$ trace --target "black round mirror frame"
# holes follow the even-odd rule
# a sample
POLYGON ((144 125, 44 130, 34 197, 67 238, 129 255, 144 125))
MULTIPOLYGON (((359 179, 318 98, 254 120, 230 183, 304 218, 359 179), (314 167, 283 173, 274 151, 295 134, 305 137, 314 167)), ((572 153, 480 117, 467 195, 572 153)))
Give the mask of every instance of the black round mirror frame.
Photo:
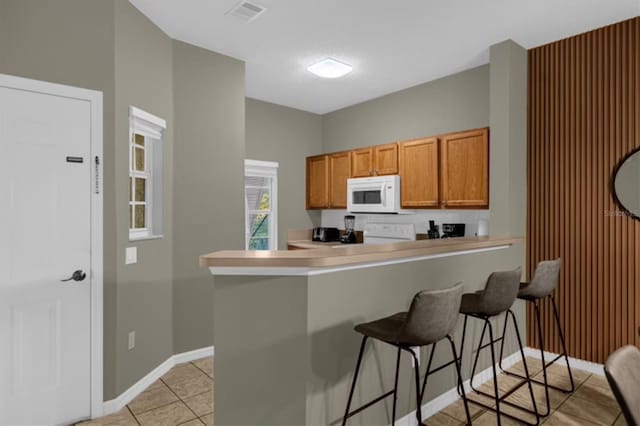
POLYGON ((611 191, 614 200, 617 205, 624 211, 625 215, 632 218, 636 220, 640 220, 640 216, 633 212, 628 209, 622 202, 618 196, 615 188, 615 184, 617 176, 620 170, 624 163, 636 154, 640 152, 640 147, 636 147, 625 155, 617 164, 614 169, 612 174, 612 178, 610 183, 611 191))

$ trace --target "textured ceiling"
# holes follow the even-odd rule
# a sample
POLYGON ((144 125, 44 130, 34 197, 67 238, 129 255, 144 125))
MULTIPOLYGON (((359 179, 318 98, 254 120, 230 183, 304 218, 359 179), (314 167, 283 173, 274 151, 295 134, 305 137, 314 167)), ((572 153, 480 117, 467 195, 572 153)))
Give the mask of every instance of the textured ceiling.
POLYGON ((486 63, 490 45, 510 38, 527 48, 533 47, 639 15, 640 0, 321 0, 255 0, 268 10, 249 24, 225 14, 238 0, 129 0, 141 11, 173 38, 246 61, 246 96, 321 114, 329 112, 486 63), (353 65, 355 70, 344 78, 328 80, 314 76, 306 70, 307 66, 326 56, 330 56, 353 65))

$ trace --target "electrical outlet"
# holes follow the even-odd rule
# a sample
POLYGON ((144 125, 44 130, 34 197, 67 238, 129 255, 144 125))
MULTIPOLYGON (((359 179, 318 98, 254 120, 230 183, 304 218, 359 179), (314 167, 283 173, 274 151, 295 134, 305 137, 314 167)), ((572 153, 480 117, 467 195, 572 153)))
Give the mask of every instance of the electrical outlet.
POLYGON ((137 247, 127 247, 126 249, 126 253, 125 264, 129 265, 130 264, 136 264, 137 262, 137 247))
POLYGON ((132 350, 135 346, 135 331, 131 331, 128 335, 128 350, 132 350))

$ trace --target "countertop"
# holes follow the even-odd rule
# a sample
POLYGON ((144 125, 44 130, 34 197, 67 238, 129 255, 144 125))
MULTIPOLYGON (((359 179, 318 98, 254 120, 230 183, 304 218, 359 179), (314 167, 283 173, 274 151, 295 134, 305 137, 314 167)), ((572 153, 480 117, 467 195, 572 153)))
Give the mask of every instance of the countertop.
POLYGON ((397 260, 443 255, 509 246, 515 244, 523 243, 525 238, 508 236, 488 236, 486 237, 467 237, 370 245, 355 244, 335 246, 340 243, 320 243, 330 247, 322 247, 311 250, 271 251, 254 251, 232 250, 219 251, 200 256, 200 267, 219 268, 327 268, 397 260))

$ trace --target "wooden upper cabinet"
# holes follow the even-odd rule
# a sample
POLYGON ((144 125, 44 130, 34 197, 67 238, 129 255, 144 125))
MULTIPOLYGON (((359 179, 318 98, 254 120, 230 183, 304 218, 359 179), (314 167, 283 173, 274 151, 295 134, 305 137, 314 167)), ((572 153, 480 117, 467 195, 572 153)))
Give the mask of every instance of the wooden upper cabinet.
POLYGON ((351 152, 342 152, 328 155, 329 167, 329 208, 347 208, 347 180, 351 175, 351 152))
POLYGON ((374 153, 374 175, 389 175, 398 174, 398 143, 392 143, 390 144, 381 145, 373 147, 374 153))
POLYGON ((368 177, 373 175, 374 167, 373 169, 374 148, 364 148, 362 149, 358 149, 351 152, 351 177, 368 177))
POLYGON ((487 208, 489 204, 489 128, 468 131, 448 134, 441 137, 441 156, 440 167, 441 201, 443 207, 462 207, 487 208))
POLYGON ((388 144, 354 150, 351 154, 352 177, 365 177, 381 175, 389 175, 398 173, 398 146, 396 142, 388 144))
POLYGON ((306 209, 321 209, 329 207, 329 157, 326 155, 318 155, 320 156, 308 157, 306 160, 306 209))
POLYGON ((398 145, 399 169, 401 189, 401 207, 405 208, 438 207, 439 203, 438 190, 438 138, 426 138, 411 141, 401 142, 398 145))

